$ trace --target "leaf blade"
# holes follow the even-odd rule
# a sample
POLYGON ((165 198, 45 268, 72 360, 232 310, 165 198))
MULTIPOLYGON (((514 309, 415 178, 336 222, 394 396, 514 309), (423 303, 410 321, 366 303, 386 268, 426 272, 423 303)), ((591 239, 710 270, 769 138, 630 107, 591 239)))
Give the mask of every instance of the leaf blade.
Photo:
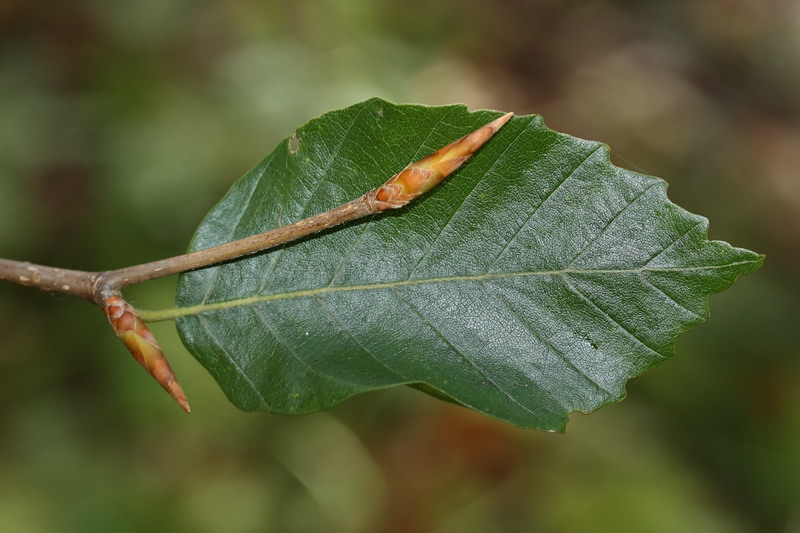
MULTIPOLYGON (((672 355, 672 344, 679 333, 707 318, 707 296, 730 285, 737 275, 757 269, 762 256, 705 238, 708 222, 668 202, 663 181, 612 166, 605 146, 547 130, 539 117, 515 117, 449 181, 408 207, 248 258, 181 276, 177 300, 178 329, 185 344, 214 375, 233 402, 245 409, 295 413, 325 409, 356 393, 399 384, 423 384, 464 405, 524 427, 561 430, 572 410, 590 411, 623 397, 625 380, 672 355)), ((462 105, 437 108, 398 106, 376 99, 322 116, 299 129, 300 149, 290 150, 287 141, 238 183, 202 223, 191 245, 192 251, 265 230, 341 204, 376 186, 412 160, 437 149, 499 115, 491 112, 469 113, 462 105)))

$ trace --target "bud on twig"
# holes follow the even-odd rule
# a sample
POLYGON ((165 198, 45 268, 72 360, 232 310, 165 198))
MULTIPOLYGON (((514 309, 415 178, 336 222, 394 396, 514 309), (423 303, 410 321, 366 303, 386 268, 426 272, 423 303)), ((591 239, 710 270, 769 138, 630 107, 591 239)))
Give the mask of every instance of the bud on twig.
POLYGON ((114 294, 104 299, 103 309, 115 333, 122 341, 134 357, 159 383, 186 412, 190 412, 190 408, 186 397, 161 349, 150 331, 131 305, 126 302, 119 294, 114 294))
POLYGON ((514 114, 509 112, 469 134, 441 148, 428 156, 410 164, 380 187, 367 194, 367 199, 374 208, 379 211, 403 206, 440 183, 463 164, 491 138, 514 114))

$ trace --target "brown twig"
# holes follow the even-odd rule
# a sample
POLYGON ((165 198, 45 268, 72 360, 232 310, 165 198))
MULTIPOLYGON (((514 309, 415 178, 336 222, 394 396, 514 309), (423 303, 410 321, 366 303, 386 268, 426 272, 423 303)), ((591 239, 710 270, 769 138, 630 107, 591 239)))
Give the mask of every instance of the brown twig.
POLYGON ((365 216, 376 212, 365 200, 365 195, 356 200, 303 220, 259 234, 209 248, 174 257, 102 273, 97 283, 98 290, 118 290, 126 286, 174 274, 218 264, 222 262, 263 251, 282 244, 288 243, 309 235, 365 216))
POLYGON ((94 301, 94 286, 98 273, 57 268, 35 264, 28 262, 16 261, 0 258, 0 280, 9 281, 20 285, 32 287, 47 291, 61 292, 87 300, 94 301))
POLYGON ((161 260, 104 272, 92 272, 63 269, 0 258, 0 279, 43 290, 66 293, 95 303, 103 309, 116 334, 125 344, 133 355, 188 413, 189 407, 184 394, 154 338, 132 306, 122 299, 120 290, 129 285, 218 264, 223 262, 266 250, 371 214, 401 207, 437 185, 464 163, 494 135, 511 117, 513 113, 508 113, 424 158, 409 165, 378 188, 372 190, 355 200, 319 214, 273 230, 202 250, 161 260))

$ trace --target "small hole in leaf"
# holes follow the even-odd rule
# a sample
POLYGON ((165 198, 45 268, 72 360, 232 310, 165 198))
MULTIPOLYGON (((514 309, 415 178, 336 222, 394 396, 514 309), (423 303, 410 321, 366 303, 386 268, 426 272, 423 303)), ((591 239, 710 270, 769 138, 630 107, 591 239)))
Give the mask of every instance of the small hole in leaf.
POLYGON ((288 142, 288 146, 290 153, 294 154, 300 149, 301 141, 300 137, 295 133, 289 138, 288 142))
POLYGON ((379 108, 377 112, 377 113, 379 117, 383 117, 384 115, 384 110, 383 108, 379 108))

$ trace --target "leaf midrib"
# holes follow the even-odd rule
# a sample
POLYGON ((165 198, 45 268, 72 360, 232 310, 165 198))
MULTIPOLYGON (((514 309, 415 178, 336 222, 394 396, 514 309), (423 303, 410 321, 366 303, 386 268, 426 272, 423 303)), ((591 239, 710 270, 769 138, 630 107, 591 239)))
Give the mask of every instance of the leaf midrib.
POLYGON ((499 279, 547 276, 562 276, 572 274, 607 274, 616 275, 639 274, 647 272, 693 272, 721 270, 758 262, 748 260, 719 265, 712 265, 692 267, 676 267, 654 268, 642 267, 630 269, 564 269, 545 271, 530 271, 503 273, 488 273, 473 275, 453 276, 418 279, 410 279, 398 281, 356 285, 329 286, 256 296, 161 310, 139 310, 140 317, 147 322, 170 320, 212 311, 252 305, 259 303, 299 298, 308 298, 330 293, 378 290, 385 290, 408 286, 442 283, 461 282, 479 282, 499 279))

